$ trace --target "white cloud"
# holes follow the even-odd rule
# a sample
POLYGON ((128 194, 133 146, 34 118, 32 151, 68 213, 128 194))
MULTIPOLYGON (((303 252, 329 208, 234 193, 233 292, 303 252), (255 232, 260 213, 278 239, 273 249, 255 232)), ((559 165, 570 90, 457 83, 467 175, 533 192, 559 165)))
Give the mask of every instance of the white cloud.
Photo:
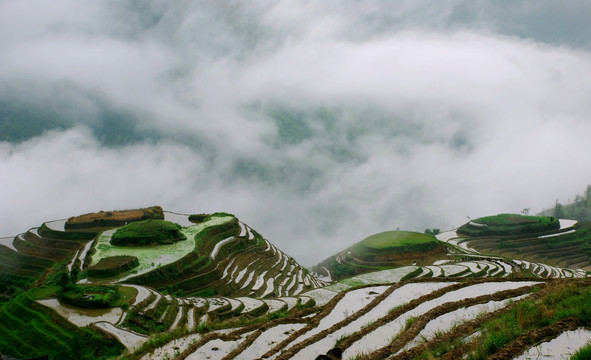
MULTIPOLYGON (((23 143, 0 145, 0 195, 3 203, 0 235, 16 234, 45 220, 98 210, 159 204, 170 210, 185 212, 227 211, 234 213, 307 266, 371 234, 396 227, 421 231, 426 227, 451 228, 469 217, 548 206, 557 198, 564 201, 590 183, 591 171, 584 166, 591 146, 587 140, 590 129, 591 57, 588 50, 495 32, 495 19, 452 21, 464 2, 402 2, 385 10, 383 2, 345 3, 256 2, 251 6, 211 4, 198 6, 157 3, 141 8, 114 7, 112 3, 96 3, 73 17, 68 7, 76 2, 61 1, 49 11, 30 11, 44 6, 39 2, 0 1, 0 35, 0 53, 0 80, 5 94, 18 79, 47 88, 70 88, 76 103, 97 95, 116 107, 136 113, 142 124, 162 134, 163 141, 112 148, 99 144, 83 126, 60 133, 52 132, 23 143), (291 143, 283 141, 271 114, 278 109, 298 115, 308 133, 291 143)), ((80 105, 79 124, 86 125, 93 112, 80 105)), ((35 101, 39 94, 33 90, 28 101, 35 101)))

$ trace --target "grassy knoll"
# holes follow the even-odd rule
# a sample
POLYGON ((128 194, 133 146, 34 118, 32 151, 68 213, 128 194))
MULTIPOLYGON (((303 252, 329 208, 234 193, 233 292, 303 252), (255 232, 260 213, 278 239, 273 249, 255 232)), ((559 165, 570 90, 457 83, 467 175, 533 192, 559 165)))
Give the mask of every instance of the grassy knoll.
POLYGON ((443 246, 435 237, 431 235, 421 233, 405 231, 388 231, 373 235, 365 239, 353 246, 352 250, 355 255, 361 257, 390 254, 399 254, 407 252, 423 252, 432 250, 443 246))
POLYGON ((518 235, 543 232, 554 230, 560 228, 559 220, 550 216, 528 216, 517 214, 498 214, 498 215, 482 217, 471 221, 463 225, 457 230, 458 234, 470 236, 487 236, 510 235, 518 235))
POLYGON ((388 231, 372 235, 361 242, 366 247, 377 250, 395 248, 406 247, 428 243, 436 240, 434 236, 415 232, 403 231, 388 231))
POLYGON ((191 214, 193 215, 189 215, 188 220, 196 224, 198 224, 206 221, 210 219, 212 215, 208 214, 191 214))
POLYGON ((337 280, 365 273, 384 270, 412 264, 414 262, 420 263, 425 261, 429 264, 435 259, 446 254, 446 246, 432 235, 408 231, 387 231, 370 236, 354 245, 348 249, 323 261, 315 267, 314 271, 321 272, 323 267, 328 268, 334 280, 337 280))
POLYGON ((181 231, 181 226, 166 220, 145 220, 137 222, 133 222, 118 229, 113 235, 111 239, 111 244, 118 246, 139 246, 162 245, 171 244, 182 240, 186 240, 186 236, 181 231))
POLYGON ((117 340, 106 338, 100 334, 88 328, 79 328, 66 320, 50 309, 35 302, 26 294, 21 294, 11 299, 7 304, 0 306, 0 353, 19 358, 30 358, 44 355, 48 355, 50 360, 73 359, 103 359, 115 357, 123 351, 124 347, 117 340))
POLYGON ((213 216, 210 220, 193 226, 179 230, 186 236, 187 240, 165 245, 137 247, 126 247, 114 246, 110 243, 111 237, 114 231, 105 231, 99 237, 95 246, 96 251, 92 256, 91 266, 97 264, 101 259, 116 256, 134 256, 138 258, 139 264, 137 267, 121 276, 126 277, 144 274, 165 265, 172 264, 195 250, 195 236, 209 227, 229 222, 236 218, 232 217, 221 217, 213 216))

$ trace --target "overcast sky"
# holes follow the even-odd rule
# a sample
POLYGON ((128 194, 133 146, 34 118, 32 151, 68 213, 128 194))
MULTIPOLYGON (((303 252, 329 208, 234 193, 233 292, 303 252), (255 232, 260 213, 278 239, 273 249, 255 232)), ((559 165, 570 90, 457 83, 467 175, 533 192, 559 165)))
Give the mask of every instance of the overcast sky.
POLYGON ((0 100, 49 108, 71 121, 72 127, 47 131, 26 141, 0 141, 0 236, 15 235, 45 221, 93 211, 159 205, 168 210, 187 213, 231 212, 307 267, 374 233, 397 228, 422 231, 427 227, 453 229, 470 218, 531 208, 533 213, 552 206, 556 199, 565 203, 591 183, 591 26, 589 1, 376 1, 73 1, 0 0, 0 100), (113 146, 93 132, 105 107, 130 115, 138 132, 149 132, 152 136, 113 146))

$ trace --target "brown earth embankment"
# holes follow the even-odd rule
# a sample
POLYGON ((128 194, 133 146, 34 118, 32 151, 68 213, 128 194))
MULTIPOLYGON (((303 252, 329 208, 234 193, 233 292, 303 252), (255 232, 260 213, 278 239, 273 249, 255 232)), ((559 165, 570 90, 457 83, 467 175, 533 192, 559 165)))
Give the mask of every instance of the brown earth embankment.
POLYGON ((130 222, 152 219, 164 220, 164 216, 163 209, 159 206, 152 206, 154 207, 128 210, 104 211, 93 213, 84 214, 76 217, 71 217, 66 221, 65 228, 68 229, 87 229, 122 226, 130 222))

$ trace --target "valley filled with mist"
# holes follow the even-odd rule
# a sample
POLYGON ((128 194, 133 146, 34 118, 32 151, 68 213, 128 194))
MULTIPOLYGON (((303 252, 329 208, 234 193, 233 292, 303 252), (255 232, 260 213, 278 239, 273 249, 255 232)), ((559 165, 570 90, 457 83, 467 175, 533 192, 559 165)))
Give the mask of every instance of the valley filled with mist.
POLYGON ((579 0, 563 6, 549 1, 522 1, 512 4, 461 1, 343 2, 312 3, 255 1, 248 4, 211 2, 174 4, 160 0, 146 4, 81 3, 63 0, 48 6, 38 1, 0 1, 0 176, 2 202, 0 236, 12 235, 48 219, 101 210, 159 205, 178 211, 229 211, 265 232, 271 239, 308 267, 332 254, 332 250, 372 233, 397 228, 422 231, 426 226, 449 230, 466 219, 502 212, 518 212, 529 207, 534 214, 553 206, 556 199, 565 204, 591 181, 591 171, 587 165, 591 80, 590 26, 582 14, 588 13, 589 3, 579 0))

